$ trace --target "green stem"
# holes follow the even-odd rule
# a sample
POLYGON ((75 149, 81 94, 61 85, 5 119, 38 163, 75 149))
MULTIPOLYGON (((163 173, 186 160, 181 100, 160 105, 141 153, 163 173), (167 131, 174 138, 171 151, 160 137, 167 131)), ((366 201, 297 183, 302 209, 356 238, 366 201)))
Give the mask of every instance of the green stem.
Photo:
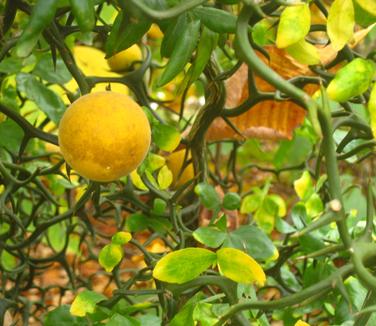
POLYGON ((308 111, 314 129, 319 136, 321 136, 320 126, 317 119, 317 110, 318 108, 316 102, 306 93, 284 79, 260 59, 250 44, 248 37, 248 22, 254 12, 254 5, 252 1, 246 1, 246 5, 242 9, 238 18, 236 37, 237 35, 236 50, 240 58, 260 76, 266 81, 282 92, 301 103, 308 111))
POLYGON ((331 275, 328 278, 297 293, 290 295, 278 300, 270 301, 253 300, 236 304, 231 307, 220 319, 218 323, 214 326, 218 326, 222 325, 230 318, 235 314, 243 310, 256 309, 266 310, 279 309, 297 304, 327 289, 334 288, 336 282, 338 281, 339 277, 346 278, 354 269, 352 265, 346 265, 339 269, 331 275))
POLYGON ((206 2, 208 0, 200 0, 182 1, 179 5, 162 11, 154 10, 150 8, 141 1, 137 0, 130 0, 131 3, 139 9, 143 11, 145 14, 151 18, 158 20, 170 19, 171 18, 176 17, 182 13, 191 9, 206 2))
POLYGON ((367 295, 362 307, 362 312, 364 309, 364 312, 358 315, 355 320, 354 326, 360 326, 367 325, 367 323, 372 314, 375 310, 376 298, 376 293, 374 290, 370 290, 367 295), (368 310, 367 312, 367 308, 372 308, 368 310))
POLYGON ((322 92, 323 100, 323 104, 318 113, 318 115, 323 135, 322 150, 325 157, 325 161, 328 178, 329 192, 331 200, 338 200, 340 204, 339 210, 334 213, 336 216, 338 230, 342 241, 346 248, 350 248, 351 244, 351 238, 346 224, 345 213, 343 206, 342 194, 336 152, 335 143, 333 137, 333 129, 329 105, 325 97, 326 97, 325 92, 322 92))

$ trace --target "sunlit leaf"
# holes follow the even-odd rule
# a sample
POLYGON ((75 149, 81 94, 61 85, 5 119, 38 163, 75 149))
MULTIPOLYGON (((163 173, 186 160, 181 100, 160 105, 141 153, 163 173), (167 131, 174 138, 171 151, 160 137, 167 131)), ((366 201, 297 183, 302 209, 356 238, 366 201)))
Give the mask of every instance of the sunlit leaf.
POLYGON ((69 310, 71 308, 67 305, 62 305, 47 313, 43 323, 44 326, 57 326, 55 325, 64 326, 85 326, 89 325, 88 321, 86 319, 72 315, 69 310))
POLYGON ((99 254, 98 260, 100 264, 107 272, 111 272, 115 266, 119 264, 123 257, 123 249, 121 245, 117 244, 111 243, 102 248, 102 249, 99 254))
POLYGON ((315 65, 320 63, 320 58, 319 53, 316 47, 303 39, 298 42, 286 48, 286 51, 295 59, 300 63, 310 65, 315 65))
POLYGON ((369 87, 372 81, 375 71, 376 67, 375 63, 370 60, 366 60, 361 58, 356 58, 343 67, 337 72, 335 76, 329 84, 327 88, 327 93, 330 99, 334 101, 340 102, 344 102, 353 97, 360 95, 366 91, 369 87))
POLYGON ((97 303, 106 299, 107 298, 103 295, 95 292, 94 291, 84 290, 84 291, 78 294, 75 298, 72 304, 70 309, 70 313, 75 316, 83 317, 88 313, 93 313, 95 309, 97 303))
POLYGON ((294 188, 297 194, 302 200, 306 200, 310 197, 314 190, 312 179, 308 171, 304 171, 301 177, 298 179, 294 181, 294 188))
POLYGON ((369 13, 373 15, 374 16, 376 16, 376 1, 372 0, 356 0, 356 1, 359 5, 360 6, 369 13))
POLYGON ((123 245, 127 243, 132 239, 132 235, 128 232, 120 231, 121 232, 117 232, 112 238, 112 243, 115 244, 119 245, 123 245))
POLYGON ((166 165, 162 167, 158 173, 158 182, 160 189, 167 189, 171 184, 173 180, 173 175, 170 169, 166 166, 166 165))
POLYGON ((216 262, 216 254, 206 249, 198 248, 187 248, 175 251, 168 254, 158 261, 153 271, 153 277, 164 282, 181 284, 194 279, 216 262))
POLYGON ((327 23, 327 32, 331 42, 332 47, 337 51, 341 50, 352 37, 354 33, 354 26, 355 22, 354 15, 354 9, 352 0, 335 0, 329 9, 327 23))
POLYGON ((376 138, 376 83, 374 83, 370 96, 368 104, 368 108, 370 116, 371 123, 371 127, 374 138, 376 138))
POLYGON ((298 4, 286 7, 281 14, 279 23, 277 31, 276 44, 278 48, 285 48, 300 41, 308 34, 310 27, 311 17, 310 10, 308 4, 298 4))
POLYGON ((221 274, 230 279, 236 282, 241 283, 256 283, 261 286, 263 286, 266 280, 265 274, 261 266, 251 257, 242 251, 237 249, 231 248, 223 248, 217 251, 217 261, 219 270, 221 274))
POLYGON ((171 152, 175 150, 179 144, 181 140, 181 136, 179 132, 173 127, 168 125, 160 124, 158 124, 153 127, 153 140, 157 146, 161 149, 166 151, 171 152))

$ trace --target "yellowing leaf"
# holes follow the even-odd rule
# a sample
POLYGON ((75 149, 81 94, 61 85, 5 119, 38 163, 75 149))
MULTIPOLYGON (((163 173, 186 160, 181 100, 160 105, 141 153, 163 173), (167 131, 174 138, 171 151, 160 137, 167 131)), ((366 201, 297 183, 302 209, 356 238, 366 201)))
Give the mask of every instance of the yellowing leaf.
POLYGON ((240 250, 232 248, 223 248, 217 251, 217 262, 220 274, 236 282, 241 283, 256 283, 261 286, 263 286, 266 280, 265 274, 261 266, 250 256, 240 250))
POLYGON ((281 14, 277 32, 276 44, 278 48, 285 48, 293 44, 298 42, 304 38, 308 33, 310 28, 311 16, 308 4, 298 4, 285 8, 281 14))
POLYGON ((173 175, 170 169, 165 165, 160 170, 158 174, 158 182, 160 189, 167 189, 171 184, 173 180, 173 175))
POLYGON ((99 258, 98 259, 100 264, 107 272, 111 272, 115 266, 119 264, 123 257, 123 250, 121 246, 120 245, 111 243, 102 248, 102 249, 99 254, 99 258))
POLYGON ((298 179, 294 181, 294 188, 296 192, 300 199, 305 200, 306 200, 310 197, 313 192, 313 183, 310 175, 308 171, 304 171, 301 177, 298 179))
POLYGON ((300 63, 310 65, 320 64, 320 56, 318 51, 316 47, 302 39, 302 40, 286 48, 287 53, 290 55, 300 63))
POLYGON ((298 320, 295 324, 294 326, 311 326, 309 324, 301 320, 298 320))
POLYGON ((374 0, 356 0, 356 1, 359 5, 361 7, 369 13, 373 15, 374 16, 376 16, 376 1, 374 0))
POLYGON ((168 125, 158 124, 153 127, 153 139, 156 145, 161 149, 165 151, 171 152, 175 150, 179 144, 181 140, 181 136, 179 132, 173 127, 168 125))
POLYGON ((332 4, 330 8, 328 13, 327 26, 327 32, 331 42, 332 47, 337 51, 341 50, 353 36, 354 32, 355 19, 354 16, 354 9, 353 5, 352 0, 335 0, 332 4))
POLYGON ((112 237, 112 243, 115 244, 119 245, 123 245, 127 243, 132 239, 132 235, 128 232, 122 231, 118 232, 112 237))
POLYGON ((164 282, 181 284, 194 279, 216 262, 216 254, 206 249, 198 248, 187 248, 175 251, 168 254, 158 261, 153 271, 153 277, 164 282))
POLYGON ((141 179, 141 178, 135 169, 130 175, 133 185, 137 188, 141 190, 148 190, 148 189, 141 179))
POLYGON ((369 96, 368 108, 370 116, 371 123, 371 127, 374 138, 376 138, 376 83, 374 83, 374 84, 371 91, 370 98, 369 96))
POLYGON ((72 304, 70 309, 70 313, 75 316, 79 316, 82 317, 86 315, 86 313, 93 313, 95 309, 96 304, 101 301, 102 301, 107 298, 103 295, 95 292, 93 291, 85 290, 77 295, 72 304))

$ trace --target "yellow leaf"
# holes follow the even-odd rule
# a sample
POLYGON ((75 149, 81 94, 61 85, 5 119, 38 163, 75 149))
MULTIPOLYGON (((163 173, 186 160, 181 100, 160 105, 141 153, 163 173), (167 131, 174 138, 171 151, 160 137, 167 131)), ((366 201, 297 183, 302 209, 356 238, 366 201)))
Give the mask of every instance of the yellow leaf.
POLYGON ((307 42, 303 39, 302 40, 286 48, 287 53, 290 55, 300 63, 310 65, 315 65, 320 63, 320 56, 317 48, 313 45, 307 42))
POLYGON ((278 48, 285 48, 293 44, 298 42, 304 38, 308 34, 310 27, 311 19, 311 15, 308 4, 298 4, 285 8, 281 14, 277 32, 276 44, 278 48))
POLYGON ((327 32, 331 42, 333 48, 337 51, 341 50, 353 36, 354 32, 354 27, 355 23, 354 16, 354 9, 353 5, 352 0, 335 0, 331 6, 328 13, 327 28, 327 32))
POLYGON ((160 170, 158 174, 158 182, 160 189, 167 189, 171 184, 173 180, 173 175, 170 169, 165 165, 160 170))
POLYGON ((295 324, 294 326, 311 326, 309 324, 301 320, 298 320, 295 324))
POLYGON ((137 188, 141 190, 148 190, 148 189, 141 179, 141 178, 137 172, 137 170, 134 170, 130 175, 133 185, 137 188))
POLYGON ((372 88, 368 104, 368 108, 370 116, 371 123, 371 127, 374 138, 376 138, 376 84, 375 82, 372 88))
POLYGON ((265 274, 262 268, 253 258, 242 251, 234 248, 223 248, 217 251, 217 262, 220 273, 226 277, 236 282, 241 283, 256 283, 261 286, 263 286, 266 280, 265 274))
POLYGON ((368 12, 374 16, 376 16, 376 1, 374 0, 356 0, 356 1, 359 5, 361 7, 368 12))

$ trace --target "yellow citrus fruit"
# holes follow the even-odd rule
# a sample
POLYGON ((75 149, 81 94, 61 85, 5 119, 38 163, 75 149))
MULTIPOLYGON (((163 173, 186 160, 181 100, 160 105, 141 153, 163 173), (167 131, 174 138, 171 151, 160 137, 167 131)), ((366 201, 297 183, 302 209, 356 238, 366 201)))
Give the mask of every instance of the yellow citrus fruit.
POLYGON ((67 163, 81 175, 95 181, 112 181, 128 174, 139 166, 147 154, 151 139, 151 131, 147 117, 139 105, 127 95, 113 92, 98 92, 82 96, 71 105, 64 114, 59 125, 59 143, 61 152, 67 163))
POLYGON ((111 57, 107 60, 108 64, 113 71, 121 71, 125 70, 131 66, 133 62, 142 60, 142 53, 140 47, 135 44, 130 47, 118 53, 111 57))
POLYGON ((147 33, 148 36, 154 39, 158 39, 163 37, 163 32, 162 32, 157 24, 152 24, 150 28, 147 33))
POLYGON ((173 184, 176 188, 184 184, 190 180, 194 178, 194 170, 192 162, 186 166, 182 172, 182 170, 185 160, 187 161, 192 158, 189 152, 186 159, 186 150, 182 149, 174 152, 169 155, 166 160, 166 165, 171 171, 173 175, 173 184))

